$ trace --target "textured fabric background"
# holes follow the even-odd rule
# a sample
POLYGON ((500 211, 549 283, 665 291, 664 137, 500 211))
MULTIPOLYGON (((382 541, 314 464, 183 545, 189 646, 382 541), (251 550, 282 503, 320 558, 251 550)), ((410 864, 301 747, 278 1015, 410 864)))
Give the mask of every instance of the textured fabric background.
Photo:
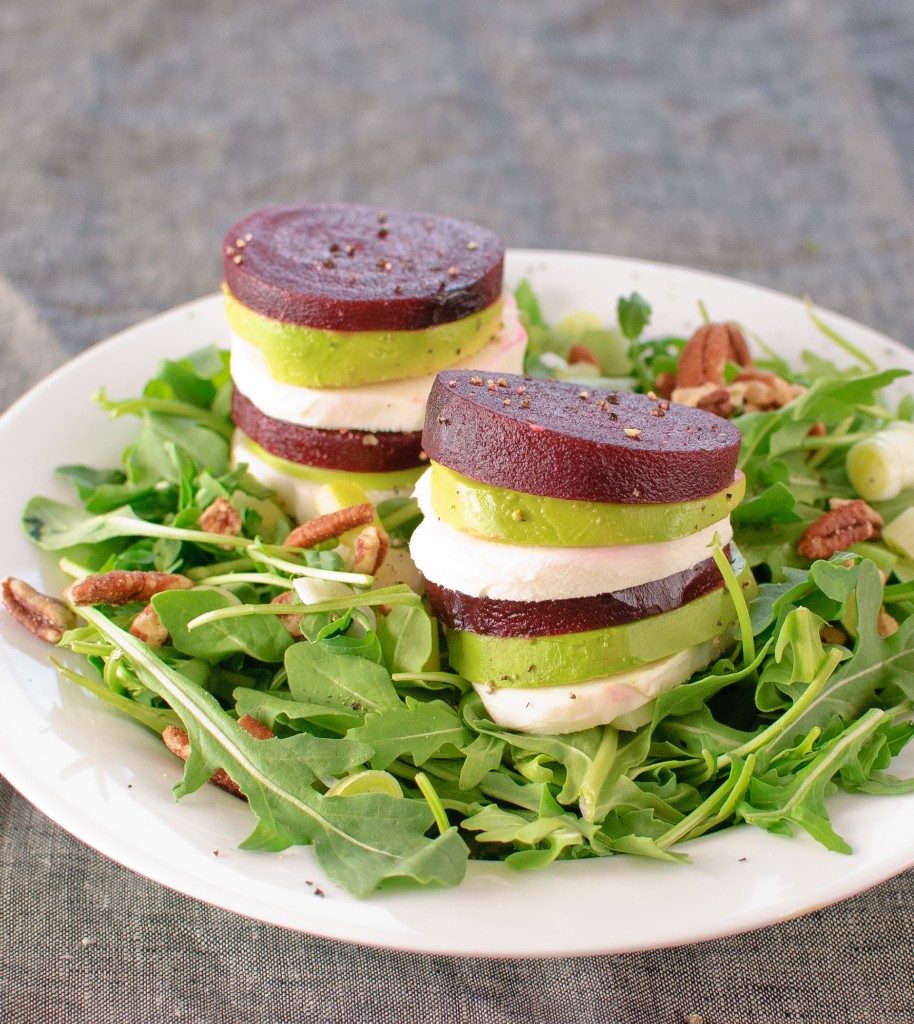
MULTIPOLYGON (((653 0, 530 2, 523 0, 354 0, 168 3, 164 0, 2 0, 0 21, 0 407, 79 350, 139 319, 214 290, 220 281, 220 238, 235 219, 266 203, 314 199, 351 200, 438 210, 476 219, 499 231, 510 245, 593 250, 692 265, 803 294, 908 342, 914 338, 914 8, 909 0, 653 0)), ((0 781, 0 1022, 469 1022, 634 1022, 678 1024, 695 1013, 707 1024, 838 1022, 914 1023, 914 874, 905 874, 855 899, 792 923, 697 946, 626 956, 528 962, 464 960, 363 949, 259 925, 148 884, 73 840, 0 781)))

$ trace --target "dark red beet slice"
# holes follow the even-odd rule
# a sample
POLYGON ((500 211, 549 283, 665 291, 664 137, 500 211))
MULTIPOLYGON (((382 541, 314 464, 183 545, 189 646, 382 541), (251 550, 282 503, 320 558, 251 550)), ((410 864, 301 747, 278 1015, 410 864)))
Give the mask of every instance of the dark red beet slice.
POLYGON ((423 443, 430 459, 483 483, 536 495, 600 502, 633 504, 677 502, 697 499, 721 491, 733 482, 741 436, 735 425, 713 414, 643 395, 602 390, 565 382, 510 375, 494 378, 468 371, 443 371, 437 375, 428 401, 423 443))
POLYGON ((633 622, 677 608, 724 585, 720 571, 712 559, 707 559, 689 569, 657 581, 618 591, 591 597, 531 602, 474 597, 426 581, 427 593, 435 616, 445 625, 453 629, 500 637, 524 637, 553 636, 604 628, 633 622))
POLYGON ((242 304, 267 318, 329 330, 352 331, 422 329, 466 317, 491 305, 502 293, 504 243, 492 232, 473 223, 440 215, 360 205, 318 203, 265 209, 252 214, 231 228, 224 241, 224 280, 231 294, 242 304))
POLYGON ((423 464, 420 432, 363 431, 346 429, 332 430, 305 427, 269 417, 236 388, 232 399, 232 420, 242 432, 268 452, 282 459, 305 465, 354 472, 389 472, 417 467, 423 464))

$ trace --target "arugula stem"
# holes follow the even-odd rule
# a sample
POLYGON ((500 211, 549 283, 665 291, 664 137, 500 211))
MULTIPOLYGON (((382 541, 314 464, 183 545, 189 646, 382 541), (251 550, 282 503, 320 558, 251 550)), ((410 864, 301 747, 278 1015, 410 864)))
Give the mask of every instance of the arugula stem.
POLYGON ((290 589, 292 581, 287 578, 274 574, 250 572, 232 572, 224 574, 208 576, 198 581, 207 586, 217 587, 237 583, 247 583, 278 587, 282 589, 290 589))
POLYGON ((215 576, 252 569, 256 566, 252 559, 244 557, 211 564, 203 566, 196 566, 185 571, 185 575, 194 580, 199 581, 215 576))
POLYGON ((201 423, 227 440, 231 440, 234 430, 234 425, 217 416, 202 407, 172 399, 145 397, 122 400, 109 400, 102 388, 94 397, 97 404, 113 418, 117 418, 123 415, 134 415, 141 416, 148 412, 175 416, 196 421, 201 423))
POLYGON ((884 603, 896 603, 904 601, 914 597, 914 582, 895 584, 884 587, 883 594, 884 603))
POLYGON ((739 799, 749 786, 756 761, 753 755, 740 765, 733 765, 729 777, 698 806, 677 824, 656 840, 656 845, 663 850, 689 837, 695 837, 726 820, 730 815, 739 799))
POLYGON ((762 445, 778 427, 778 419, 774 416, 770 416, 763 429, 759 430, 750 446, 743 445, 738 461, 739 468, 742 469, 756 456, 758 450, 762 445))
POLYGON ((655 840, 656 845, 661 849, 665 849, 684 839, 697 827, 710 816, 718 813, 726 801, 729 789, 733 786, 740 775, 732 770, 730 776, 701 803, 688 814, 681 821, 655 840))
POLYGON ((867 355, 823 321, 814 311, 811 299, 807 296, 804 301, 807 314, 814 325, 827 337, 849 354, 861 362, 863 366, 871 372, 876 372, 878 368, 877 364, 867 355))
POLYGON ((451 827, 443 804, 428 776, 424 772, 420 772, 415 775, 414 781, 431 809, 436 824, 440 834, 444 835, 451 827))
POLYGON ((583 817, 590 822, 594 823, 599 793, 614 762, 618 751, 618 730, 610 726, 605 726, 599 747, 585 773, 581 786, 579 804, 583 817))
POLYGON ((768 358, 768 361, 778 367, 779 375, 785 376, 789 370, 789 366, 779 354, 760 336, 753 332, 751 336, 753 341, 765 354, 768 358))
POLYGON ((756 655, 754 639, 748 606, 742 589, 730 562, 727 558, 720 544, 715 542, 712 549, 713 558, 724 580, 725 585, 733 603, 739 622, 744 666, 754 662, 756 655))
POLYGON ((250 547, 254 543, 251 539, 242 536, 222 534, 214 534, 201 531, 164 525, 132 517, 112 514, 105 517, 107 525, 119 527, 123 536, 141 536, 173 540, 198 544, 207 544, 219 547, 233 547, 237 548, 250 547))
POLYGON ((748 788, 757 762, 757 756, 750 752, 745 761, 735 784, 724 803, 711 822, 707 823, 709 829, 727 820, 734 812, 737 804, 748 788))
POLYGON ((89 570, 84 566, 68 558, 61 558, 58 563, 59 568, 68 575, 78 580, 83 578, 89 574, 89 570))
POLYGON ((408 502, 382 519, 382 524, 386 531, 390 532, 419 515, 418 501, 411 498, 408 502))
POLYGON ((192 630, 209 623, 229 618, 248 615, 279 615, 312 614, 323 612, 348 611, 354 608, 391 604, 406 604, 417 605, 421 603, 421 598, 415 593, 393 588, 385 588, 377 591, 308 604, 302 603, 293 603, 278 605, 255 605, 247 604, 217 609, 202 614, 187 622, 187 629, 192 630))
POLYGON ((154 708, 136 701, 109 688, 93 678, 77 673, 51 657, 51 662, 61 676, 85 689, 158 735, 162 734, 168 725, 182 726, 181 719, 169 708, 154 708))
POLYGON ((65 639, 66 646, 75 653, 84 655, 88 657, 96 656, 99 657, 106 657, 111 654, 112 650, 111 646, 106 642, 104 643, 65 639))
MULTIPOLYGON (((252 556, 256 562, 262 562, 291 575, 306 576, 312 578, 330 580, 365 587, 370 586, 374 581, 374 577, 368 574, 355 573, 338 570, 331 570, 309 567, 269 553, 274 546, 263 545, 258 543, 252 548, 252 556)), ((281 551, 292 552, 305 549, 280 548, 281 551)))
POLYGON ((455 673, 440 671, 429 671, 414 673, 404 672, 392 673, 391 678, 393 682, 429 681, 450 684, 464 692, 470 688, 471 684, 461 676, 455 673))
POLYGON ((731 763, 734 757, 742 757, 758 750, 774 737, 781 733, 800 716, 819 694, 844 657, 844 652, 836 647, 831 649, 819 670, 802 694, 786 711, 767 728, 746 743, 717 758, 717 765, 719 769, 731 763))
MULTIPOLYGON (((810 453, 806 460, 806 469, 814 472, 833 455, 833 446, 819 444, 807 447, 810 453)), ((835 437, 846 438, 856 418, 855 416, 850 416, 837 425, 831 433, 817 438, 820 443, 826 437, 835 437)), ((811 439, 807 436, 806 441, 811 439)))
POLYGON ((849 446, 855 442, 869 438, 875 435, 878 431, 872 430, 870 431, 859 431, 843 434, 829 434, 803 438, 799 444, 800 449, 822 450, 849 446))

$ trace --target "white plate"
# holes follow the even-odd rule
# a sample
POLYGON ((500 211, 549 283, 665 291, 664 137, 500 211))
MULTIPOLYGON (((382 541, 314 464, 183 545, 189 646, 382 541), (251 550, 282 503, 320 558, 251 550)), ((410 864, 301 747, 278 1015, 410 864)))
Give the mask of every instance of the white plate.
MULTIPOLYGON (((210 786, 176 804, 170 792, 182 769, 156 738, 57 676, 47 661, 49 649, 2 614, 0 618, 0 674, 4 711, 0 724, 0 771, 25 797, 76 837, 138 873, 203 901, 258 919, 322 936, 384 947, 463 955, 533 956, 623 952, 693 942, 787 920, 863 890, 914 864, 914 797, 837 796, 829 805, 836 829, 852 843, 854 855, 830 854, 803 834, 788 839, 743 826, 687 844, 694 863, 682 866, 623 857, 558 864, 538 873, 516 873, 497 864, 471 864, 466 882, 455 890, 398 892, 356 901, 322 878, 307 848, 272 855, 237 850, 253 823, 246 806, 210 786)), ((220 298, 215 295, 164 314, 98 345, 63 367, 20 400, 0 421, 0 476, 5 488, 0 533, 0 575, 14 575, 49 589, 61 583, 51 563, 25 541, 18 521, 23 504, 34 494, 70 497, 52 478, 53 467, 70 462, 115 465, 136 423, 108 420, 88 399, 103 384, 112 398, 136 395, 162 357, 177 357, 208 343, 225 344, 220 298)), ((585 307, 611 321, 618 296, 637 289, 655 309, 648 333, 688 332, 698 324, 700 299, 714 319, 736 319, 784 355, 793 356, 805 345, 841 357, 809 322, 800 301, 758 287, 688 270, 632 260, 571 253, 511 251, 508 258, 509 284, 530 277, 548 318, 585 307)), ((914 369, 914 353, 865 327, 829 313, 828 321, 883 364, 914 369)), ((914 772, 914 751, 896 767, 902 775, 914 772)))

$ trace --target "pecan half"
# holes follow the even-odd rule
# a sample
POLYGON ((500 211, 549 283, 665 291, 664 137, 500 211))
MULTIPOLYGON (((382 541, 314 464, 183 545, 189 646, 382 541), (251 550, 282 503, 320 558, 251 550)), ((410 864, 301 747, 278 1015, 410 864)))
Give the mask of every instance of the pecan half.
POLYGON ((792 384, 776 374, 767 371, 751 370, 737 375, 730 386, 731 395, 740 396, 746 411, 770 411, 782 408, 790 403, 806 390, 801 386, 792 384))
POLYGON ((696 404, 698 408, 724 418, 729 417, 735 411, 736 407, 727 388, 719 387, 700 397, 696 404))
POLYGON ((732 323, 706 323, 696 330, 680 354, 675 381, 675 387, 694 387, 708 383, 724 385, 724 368, 728 361, 747 368, 752 366, 753 362, 744 337, 738 326, 732 323))
POLYGON ((600 367, 600 361, 597 355, 588 347, 580 343, 576 343, 570 346, 568 353, 568 363, 572 365, 584 363, 592 365, 599 369, 600 367))
MULTIPOLYGON (((174 726, 167 726, 162 734, 163 741, 170 751, 186 762, 189 758, 191 751, 188 735, 184 730, 174 726)), ((238 720, 238 724, 255 738, 261 740, 274 738, 272 731, 250 715, 246 715, 238 720)), ((211 777, 209 781, 240 799, 245 800, 246 798, 237 785, 223 769, 219 768, 211 777)))
POLYGON ((810 560, 825 559, 855 543, 875 537, 876 528, 870 516, 871 511, 864 501, 857 499, 830 510, 806 528, 797 547, 798 552, 805 558, 810 560))
POLYGON ((0 597, 12 618, 42 640, 55 644, 60 641, 65 631, 74 628, 77 624, 76 615, 64 602, 40 592, 24 581, 10 576, 0 581, 0 597))
POLYGON ((899 628, 899 622, 883 608, 879 612, 877 618, 877 633, 882 638, 886 638, 893 635, 899 628))
POLYGON ((140 601, 147 602, 154 595, 163 591, 177 589, 191 589, 194 585, 193 581, 184 575, 149 571, 116 570, 105 573, 89 576, 70 585, 63 594, 72 605, 92 605, 105 604, 118 606, 140 601))
POLYGON ((654 382, 654 391, 664 399, 671 399, 675 388, 675 376, 667 371, 662 371, 656 375, 654 382))
POLYGON ((847 634, 841 629, 829 623, 825 623, 819 630, 819 636, 823 643, 837 645, 845 645, 848 640, 847 634))
POLYGON ((232 536, 236 536, 240 533, 242 524, 241 515, 228 499, 220 496, 215 499, 201 514, 197 522, 198 527, 204 532, 232 536))
POLYGON ((142 640, 151 647, 161 647, 168 641, 169 635, 151 603, 146 605, 144 609, 135 616, 130 625, 129 632, 134 636, 142 640))
MULTIPOLYGON (((280 622, 293 638, 300 639, 303 635, 300 624, 302 619, 302 614, 277 615, 280 622)), ((278 605, 294 603, 298 601, 297 595, 292 591, 286 591, 279 594, 270 601, 271 605, 278 605)))
POLYGON ((382 528, 371 525, 361 531, 356 539, 352 571, 371 575, 375 575, 383 564, 387 556, 390 546, 388 533, 382 528))
POLYGON ((752 370, 737 375, 731 384, 717 383, 710 381, 694 386, 676 387, 670 397, 677 403, 700 408, 726 418, 738 409, 747 412, 770 411, 781 408, 791 402, 806 390, 801 386, 792 384, 777 375, 763 371, 752 370))
POLYGON ((248 713, 237 720, 239 725, 255 738, 263 740, 275 738, 275 734, 258 720, 248 713))
POLYGON ((336 538, 356 527, 368 525, 375 518, 375 508, 370 502, 347 507, 315 518, 298 526, 285 538, 283 545, 290 547, 309 548, 319 543, 336 538))
POLYGON ((671 400, 679 404, 694 407, 707 408, 709 404, 712 408, 725 406, 724 400, 729 402, 730 398, 728 390, 724 386, 711 382, 690 387, 676 387, 671 394, 671 400))
POLYGON ((877 539, 881 537, 882 529, 884 526, 884 519, 879 512, 862 499, 853 499, 831 498, 829 501, 829 506, 831 510, 842 508, 852 504, 858 506, 869 521, 873 527, 872 539, 877 539))

